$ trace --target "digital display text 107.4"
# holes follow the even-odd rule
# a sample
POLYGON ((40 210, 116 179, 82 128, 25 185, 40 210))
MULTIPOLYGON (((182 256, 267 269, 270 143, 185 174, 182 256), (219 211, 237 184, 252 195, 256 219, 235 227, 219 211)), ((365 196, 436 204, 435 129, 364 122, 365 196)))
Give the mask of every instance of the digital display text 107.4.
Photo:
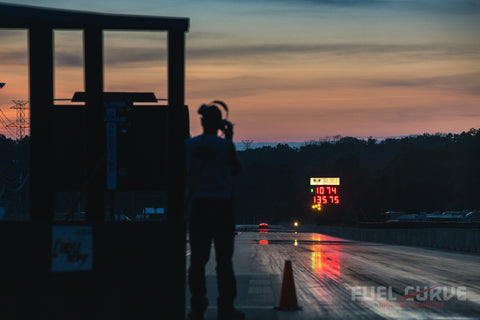
POLYGON ((338 204, 340 203, 340 199, 338 193, 338 188, 335 186, 318 186, 313 188, 314 189, 313 204, 338 204))
POLYGON ((339 188, 340 184, 340 178, 310 178, 310 190, 312 197, 312 209, 322 210, 322 205, 332 206, 330 205, 339 205, 341 201, 340 196, 339 188))

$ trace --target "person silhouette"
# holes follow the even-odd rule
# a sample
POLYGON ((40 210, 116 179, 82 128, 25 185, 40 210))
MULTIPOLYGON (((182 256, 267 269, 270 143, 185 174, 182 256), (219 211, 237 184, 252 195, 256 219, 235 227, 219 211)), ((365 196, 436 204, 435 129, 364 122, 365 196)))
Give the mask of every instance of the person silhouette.
POLYGON ((187 183, 187 200, 190 204, 189 227, 189 239, 191 252, 188 279, 191 296, 191 310, 188 315, 189 320, 203 320, 208 304, 205 275, 205 266, 209 259, 212 240, 215 247, 218 294, 217 302, 218 306, 217 320, 233 320, 245 318, 245 314, 234 307, 234 302, 237 292, 232 260, 234 248, 234 227, 233 176, 242 171, 233 142, 233 125, 222 118, 220 109, 215 104, 205 105, 200 106, 199 112, 204 134, 185 140, 187 183), (225 138, 217 136, 218 130, 225 132, 225 138))

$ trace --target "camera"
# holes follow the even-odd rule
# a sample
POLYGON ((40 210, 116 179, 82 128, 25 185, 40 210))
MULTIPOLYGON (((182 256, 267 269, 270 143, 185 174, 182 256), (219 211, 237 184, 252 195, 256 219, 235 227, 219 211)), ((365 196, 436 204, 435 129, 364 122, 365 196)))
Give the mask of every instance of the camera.
POLYGON ((219 129, 223 132, 224 132, 230 128, 234 126, 233 125, 230 121, 226 120, 222 120, 221 125, 221 127, 219 129))

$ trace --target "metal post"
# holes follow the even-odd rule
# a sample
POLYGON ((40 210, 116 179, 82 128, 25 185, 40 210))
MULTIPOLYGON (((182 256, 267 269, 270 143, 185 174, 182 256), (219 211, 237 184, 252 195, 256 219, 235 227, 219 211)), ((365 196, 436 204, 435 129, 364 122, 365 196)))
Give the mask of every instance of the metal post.
POLYGON ((188 126, 184 101, 185 63, 185 36, 183 31, 169 31, 168 36, 168 136, 168 164, 169 168, 168 173, 168 215, 168 220, 183 220, 184 210, 185 178, 184 141, 188 134, 188 126))
MULTIPOLYGON (((176 279, 177 287, 169 292, 174 301, 184 301, 185 297, 185 277, 184 268, 180 269, 174 266, 185 266, 186 262, 185 254, 186 246, 184 211, 185 205, 185 169, 184 140, 188 135, 188 122, 187 111, 184 104, 185 60, 185 36, 183 31, 175 31, 169 30, 168 35, 168 142, 168 192, 167 215, 170 230, 174 230, 169 237, 184 249, 173 252, 170 256, 171 265, 169 271, 172 278, 176 279)), ((184 318, 184 308, 179 313, 179 320, 184 318)))
POLYGON ((29 38, 30 80, 30 124, 31 122, 30 140, 30 219, 38 221, 52 221, 54 213, 53 210, 53 192, 51 184, 51 159, 52 151, 50 146, 51 110, 53 103, 53 31, 51 27, 45 26, 38 26, 30 29, 28 34, 29 38))
POLYGON ((103 33, 101 28, 85 28, 84 33, 85 85, 86 97, 86 103, 87 123, 86 122, 87 141, 86 177, 90 180, 87 190, 86 209, 86 217, 87 221, 95 221, 104 220, 106 175, 105 174, 105 131, 103 97, 103 33))

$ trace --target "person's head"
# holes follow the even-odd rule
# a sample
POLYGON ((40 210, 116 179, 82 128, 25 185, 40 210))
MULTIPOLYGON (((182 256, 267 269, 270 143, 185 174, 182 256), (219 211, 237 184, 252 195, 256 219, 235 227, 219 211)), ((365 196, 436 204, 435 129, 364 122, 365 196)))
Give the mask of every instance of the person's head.
POLYGON ((218 129, 222 127, 223 120, 222 119, 222 115, 220 110, 217 106, 213 105, 202 105, 199 110, 199 114, 202 114, 201 122, 204 132, 208 134, 217 134, 218 129))

